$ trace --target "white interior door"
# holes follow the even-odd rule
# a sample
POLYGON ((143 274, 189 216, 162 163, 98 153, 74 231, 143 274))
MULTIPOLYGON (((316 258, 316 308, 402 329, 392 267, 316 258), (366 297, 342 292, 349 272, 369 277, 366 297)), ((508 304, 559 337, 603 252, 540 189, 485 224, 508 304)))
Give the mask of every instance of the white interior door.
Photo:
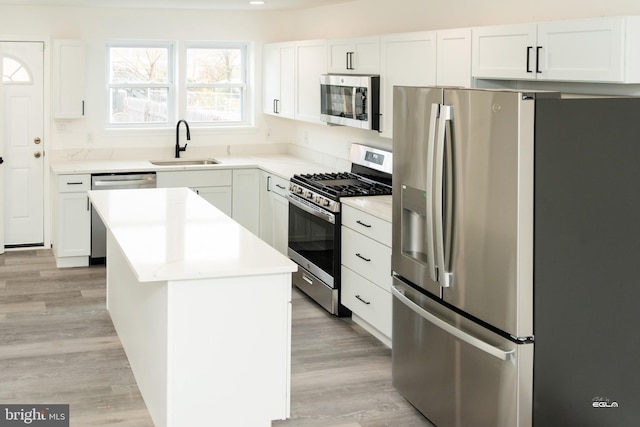
POLYGON ((44 154, 43 133, 44 127, 43 90, 43 56, 44 46, 42 42, 0 42, 0 52, 2 59, 2 92, 0 92, 2 104, 2 125, 0 135, 2 139, 2 155, 4 162, 0 167, 4 176, 2 201, 4 219, 0 227, 4 226, 4 247, 43 245, 44 239, 44 154))

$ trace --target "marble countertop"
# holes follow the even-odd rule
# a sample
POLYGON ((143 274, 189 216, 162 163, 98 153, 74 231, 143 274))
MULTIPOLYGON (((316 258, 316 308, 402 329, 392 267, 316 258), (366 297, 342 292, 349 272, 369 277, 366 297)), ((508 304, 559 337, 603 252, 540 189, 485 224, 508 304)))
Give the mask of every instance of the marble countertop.
POLYGON ((213 157, 220 163, 212 165, 180 165, 160 166, 152 164, 150 160, 71 160, 53 161, 49 167, 54 174, 80 174, 103 173, 162 171, 222 169, 237 168, 253 168, 258 167, 266 171, 280 176, 286 179, 291 178, 294 174, 324 172, 331 171, 329 167, 320 165, 288 154, 267 154, 263 155, 239 156, 217 156, 213 157))
POLYGON ((392 196, 388 195, 386 196, 349 197, 344 197, 339 200, 344 204, 359 209, 386 221, 392 222, 392 196))
POLYGON ((147 282, 261 275, 296 271, 297 265, 193 192, 185 188, 164 189, 114 190, 88 191, 91 202, 123 251, 138 281, 147 282))

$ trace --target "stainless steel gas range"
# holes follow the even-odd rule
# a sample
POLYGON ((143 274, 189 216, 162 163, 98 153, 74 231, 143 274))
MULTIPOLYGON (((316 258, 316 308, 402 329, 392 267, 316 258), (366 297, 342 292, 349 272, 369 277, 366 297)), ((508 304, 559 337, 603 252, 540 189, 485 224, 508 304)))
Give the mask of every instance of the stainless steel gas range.
POLYGON ((304 292, 331 313, 340 316, 350 316, 350 311, 340 303, 341 223, 341 206, 340 199, 344 197, 383 195, 391 195, 392 153, 358 144, 352 144, 350 151, 351 172, 294 175, 291 180, 288 194, 289 210, 288 256, 300 266, 292 278, 294 285, 304 292))

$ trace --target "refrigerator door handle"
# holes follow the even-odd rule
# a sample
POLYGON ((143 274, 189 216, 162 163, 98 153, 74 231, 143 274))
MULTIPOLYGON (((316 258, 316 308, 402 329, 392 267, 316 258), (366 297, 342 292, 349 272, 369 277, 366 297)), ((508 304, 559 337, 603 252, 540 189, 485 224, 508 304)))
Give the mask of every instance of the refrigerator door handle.
POLYGON ((438 317, 430 313, 407 297, 397 286, 392 285, 391 289, 392 293, 399 301, 424 319, 437 327, 454 336, 460 340, 476 348, 501 360, 506 361, 510 360, 515 354, 515 350, 505 351, 486 342, 467 333, 444 321, 438 317))
POLYGON ((452 273, 446 271, 444 235, 444 216, 443 212, 444 200, 444 157, 446 137, 446 128, 447 122, 452 120, 452 107, 444 105, 440 107, 440 115, 437 130, 435 156, 433 169, 435 178, 434 186, 432 192, 435 202, 433 207, 434 223, 435 257, 435 262, 438 272, 438 281, 442 287, 450 287, 452 282, 452 273))
POLYGON ((435 259, 434 236, 433 200, 433 183, 434 177, 433 168, 435 155, 436 135, 436 129, 438 122, 438 117, 440 110, 440 104, 432 104, 431 109, 429 132, 427 144, 427 167, 426 198, 426 230, 425 235, 427 250, 427 261, 430 277, 433 282, 438 282, 435 259))

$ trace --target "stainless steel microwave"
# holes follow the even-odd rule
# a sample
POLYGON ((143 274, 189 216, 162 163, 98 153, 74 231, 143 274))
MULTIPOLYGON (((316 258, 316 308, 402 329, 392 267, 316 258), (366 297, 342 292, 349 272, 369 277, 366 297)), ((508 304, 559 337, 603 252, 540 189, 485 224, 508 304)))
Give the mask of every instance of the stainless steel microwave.
POLYGON ((380 114, 379 105, 380 77, 376 75, 345 75, 327 74, 320 76, 321 100, 321 120, 329 124, 349 126, 363 129, 380 130, 380 114))

